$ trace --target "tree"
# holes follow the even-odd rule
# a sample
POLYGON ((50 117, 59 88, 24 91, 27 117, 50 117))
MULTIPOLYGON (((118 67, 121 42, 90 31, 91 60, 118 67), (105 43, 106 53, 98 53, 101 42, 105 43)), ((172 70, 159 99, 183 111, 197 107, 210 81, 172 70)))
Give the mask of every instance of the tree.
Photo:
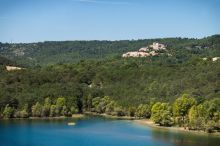
POLYGON ((36 104, 32 106, 32 116, 35 117, 41 117, 42 109, 42 107, 40 103, 38 101, 36 104))
POLYGON ((50 117, 50 112, 51 102, 50 98, 45 98, 45 99, 42 111, 42 116, 48 117, 49 115, 50 117))
POLYGON ((150 118, 151 114, 151 109, 149 105, 147 104, 140 104, 137 109, 135 113, 135 116, 139 117, 140 119, 140 117, 145 118, 150 118))
POLYGON ((116 102, 114 101, 110 101, 106 106, 106 110, 105 111, 106 113, 111 115, 115 110, 116 104, 116 102))
POLYGON ((174 122, 173 121, 172 114, 170 109, 168 109, 164 110, 161 114, 161 120, 159 124, 163 126, 172 126, 174 122))
POLYGON ((16 113, 16 117, 19 118, 28 118, 29 116, 28 112, 24 109, 20 111, 17 111, 16 113))
POLYGON ((66 116, 70 116, 69 113, 70 115, 69 110, 66 106, 63 106, 62 110, 61 115, 66 116))
POLYGON ((64 106, 65 106, 66 102, 65 98, 61 97, 59 97, 58 99, 57 97, 56 104, 56 116, 58 116, 63 115, 62 111, 64 106))
POLYGON ((207 101, 196 106, 197 105, 192 106, 190 110, 189 111, 188 118, 189 116, 189 129, 196 130, 203 130, 209 133, 213 131, 214 130, 218 130, 220 126, 219 127, 220 112, 218 112, 218 100, 214 99, 213 100, 207 101))
POLYGON ((206 115, 209 120, 213 120, 217 122, 220 118, 219 116, 218 118, 218 114, 220 111, 220 99, 218 98, 216 98, 209 101, 206 101, 203 103, 204 107, 207 111, 207 115, 206 115))
POLYGON ((113 111, 115 106, 115 102, 111 102, 113 101, 107 96, 106 96, 102 98, 98 97, 92 99, 92 104, 93 110, 91 111, 94 111, 98 113, 103 113, 107 112, 109 113, 113 111))
POLYGON ((23 110, 20 110, 16 111, 15 116, 17 118, 28 118, 29 114, 28 113, 28 105, 27 104, 21 109, 23 110))
POLYGON ((50 117, 55 117, 56 115, 56 105, 51 105, 50 110, 50 117))
POLYGON ((220 99, 218 98, 214 98, 214 99, 207 101, 206 101, 203 103, 202 104, 203 109, 198 109, 199 113, 202 111, 205 111, 202 114, 203 118, 204 116, 205 122, 204 130, 209 133, 213 131, 214 130, 219 130, 220 126, 220 99))
POLYGON ((131 105, 128 109, 128 114, 130 117, 134 117, 136 112, 136 108, 132 106, 131 105))
POLYGON ((77 114, 78 113, 78 109, 74 106, 73 105, 70 109, 71 114, 77 114))
POLYGON ((119 116, 125 116, 125 113, 122 107, 120 106, 116 106, 115 109, 114 115, 121 117, 119 116))
POLYGON ((158 102, 154 104, 151 110, 151 118, 155 123, 160 125, 163 126, 169 126, 173 125, 173 121, 172 117, 171 108, 168 104, 169 103, 164 103, 158 102))
POLYGON ((184 95, 181 97, 176 99, 174 103, 173 104, 173 115, 178 119, 177 122, 177 123, 181 125, 186 123, 186 117, 190 108, 194 105, 196 104, 196 100, 194 98, 190 97, 189 96, 185 94, 186 95, 184 95))
POLYGON ((100 108, 98 107, 101 100, 101 97, 95 97, 97 98, 93 98, 92 101, 92 111, 95 112, 102 112, 98 109, 100 108))
POLYGON ((101 99, 103 98, 97 97, 95 98, 93 98, 92 103, 93 111, 99 113, 103 113, 104 112, 104 108, 106 108, 102 106, 104 106, 104 102, 103 104, 101 99))
POLYGON ((219 130, 219 125, 216 126, 216 122, 212 120, 210 120, 206 123, 205 127, 205 131, 208 133, 212 133, 214 129, 216 129, 217 126, 219 130))
POLYGON ((3 113, 3 117, 6 118, 12 118, 14 113, 14 108, 11 107, 7 104, 4 109, 3 113))
POLYGON ((92 98, 90 94, 88 97, 84 98, 83 103, 83 108, 86 110, 90 111, 92 106, 92 98))
POLYGON ((205 128, 206 119, 205 118, 206 114, 206 110, 203 105, 202 106, 201 104, 197 106, 195 105, 190 108, 188 116, 189 118, 189 129, 200 130, 204 130, 205 128))
POLYGON ((63 107, 66 103, 66 101, 64 97, 58 97, 56 101, 56 106, 59 107, 63 107))

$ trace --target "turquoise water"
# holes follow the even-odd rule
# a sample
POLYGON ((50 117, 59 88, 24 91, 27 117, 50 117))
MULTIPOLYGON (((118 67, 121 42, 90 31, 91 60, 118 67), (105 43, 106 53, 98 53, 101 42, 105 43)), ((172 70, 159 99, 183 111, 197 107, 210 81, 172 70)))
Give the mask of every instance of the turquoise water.
POLYGON ((208 136, 201 136, 185 133, 170 132, 166 130, 160 130, 141 125, 131 121, 119 120, 111 120, 102 118, 94 117, 87 118, 75 121, 72 119, 41 120, 4 120, 0 121, 0 146, 187 146, 220 146, 220 138, 216 137, 208 136), (76 122, 76 126, 68 126, 67 123, 70 122, 76 122))

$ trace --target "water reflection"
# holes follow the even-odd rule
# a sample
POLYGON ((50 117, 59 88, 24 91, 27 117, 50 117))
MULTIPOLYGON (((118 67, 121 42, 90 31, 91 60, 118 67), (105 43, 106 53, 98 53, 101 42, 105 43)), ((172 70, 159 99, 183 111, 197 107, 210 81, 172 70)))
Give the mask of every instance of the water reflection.
POLYGON ((161 141, 164 143, 170 143, 174 145, 172 146, 215 146, 220 145, 220 139, 219 137, 215 137, 207 135, 199 135, 191 133, 181 132, 176 131, 172 131, 161 129, 154 129, 154 127, 151 131, 152 137, 155 140, 161 141))

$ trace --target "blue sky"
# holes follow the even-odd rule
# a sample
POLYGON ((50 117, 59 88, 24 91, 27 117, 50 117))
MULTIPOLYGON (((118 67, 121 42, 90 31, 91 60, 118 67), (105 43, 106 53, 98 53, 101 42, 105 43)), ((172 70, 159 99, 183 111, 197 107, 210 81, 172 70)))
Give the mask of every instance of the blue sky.
POLYGON ((220 34, 220 0, 0 0, 0 42, 32 42, 56 40, 113 40, 138 39, 168 37, 190 37, 199 38, 215 34, 220 34))

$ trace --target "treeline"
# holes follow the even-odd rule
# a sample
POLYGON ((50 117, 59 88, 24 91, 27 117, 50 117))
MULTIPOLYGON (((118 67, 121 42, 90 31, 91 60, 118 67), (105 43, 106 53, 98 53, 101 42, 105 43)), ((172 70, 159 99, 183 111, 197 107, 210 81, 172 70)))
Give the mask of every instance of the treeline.
POLYGON ((107 97, 102 98, 98 97, 93 99, 91 103, 91 112, 104 113, 116 116, 127 116, 131 117, 152 119, 155 123, 161 126, 177 126, 187 128, 190 130, 201 130, 209 133, 215 131, 220 131, 220 98, 216 98, 211 100, 204 100, 206 101, 197 100, 189 95, 185 94, 171 103, 165 102, 154 102, 143 104, 136 106, 132 106, 126 107, 120 106, 114 101, 107 97))
MULTIPOLYGON (((201 101, 197 101, 196 99, 184 94, 180 97, 176 99, 173 103, 161 102, 154 102, 142 104, 135 106, 130 105, 129 107, 125 107, 120 105, 109 97, 109 96, 92 98, 88 97, 83 103, 83 109, 81 112, 94 112, 100 114, 104 113, 109 115, 118 116, 127 116, 131 117, 152 119, 155 123, 161 126, 177 126, 187 128, 190 130, 201 130, 209 133, 220 130, 220 99, 216 98, 211 100, 201 101)), ((56 100, 52 101, 51 98, 45 98, 45 100, 42 104, 38 102, 32 106, 30 111, 28 110, 28 106, 24 104, 24 107, 19 110, 11 107, 7 104, 4 109, 2 115, 5 118, 17 118, 40 117, 56 117, 63 116, 68 117, 80 112, 76 106, 78 105, 67 106, 65 97, 58 97, 56 100)))
POLYGON ((45 98, 45 101, 42 103, 38 102, 36 103, 29 109, 27 104, 24 105, 24 106, 19 109, 12 107, 8 104, 5 107, 2 114, 3 118, 19 118, 38 117, 57 117, 64 116, 68 117, 73 115, 71 114, 74 114, 79 113, 78 109, 74 106, 68 107, 66 103, 66 99, 63 97, 58 97, 56 100, 52 101, 51 98, 45 98))

